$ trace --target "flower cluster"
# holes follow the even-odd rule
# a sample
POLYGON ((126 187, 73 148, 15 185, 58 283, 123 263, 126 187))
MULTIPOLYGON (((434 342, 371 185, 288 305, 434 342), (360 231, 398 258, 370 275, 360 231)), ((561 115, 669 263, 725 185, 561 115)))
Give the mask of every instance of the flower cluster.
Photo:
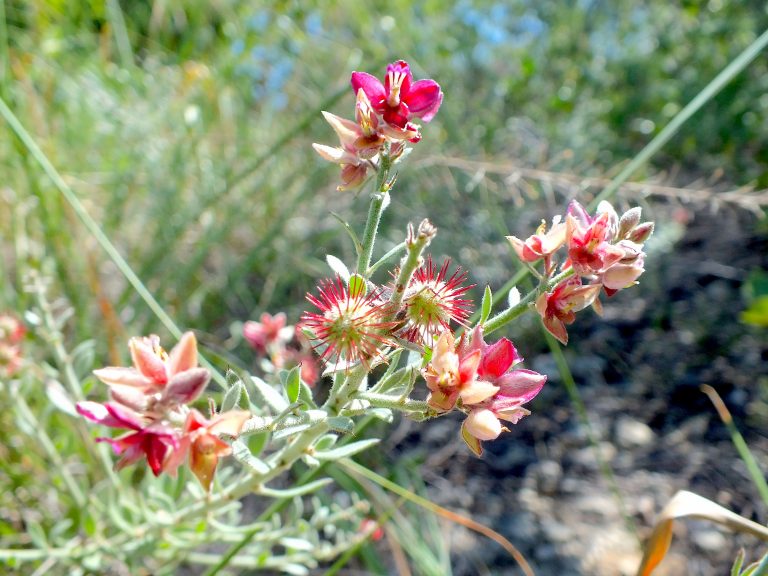
POLYGON ((0 313, 0 378, 10 378, 18 371, 22 364, 21 343, 24 337, 26 331, 24 326, 18 318, 7 313, 0 313))
POLYGON ((90 401, 79 402, 76 407, 78 412, 87 419, 109 427, 128 430, 125 434, 116 438, 97 438, 98 441, 108 442, 122 458, 117 465, 118 470, 135 462, 144 456, 156 477, 164 471, 174 476, 178 468, 188 457, 190 469, 206 489, 210 488, 219 457, 231 454, 231 448, 220 436, 236 436, 250 415, 247 411, 235 410, 213 415, 211 419, 207 419, 195 409, 188 406, 200 396, 210 380, 208 369, 198 367, 197 343, 193 333, 187 331, 169 354, 161 347, 157 336, 133 338, 128 342, 134 367, 108 367, 94 371, 95 376, 109 386, 110 400, 103 404, 90 401))
POLYGON ((341 190, 357 187, 363 183, 369 169, 378 170, 377 159, 385 149, 391 160, 398 158, 405 150, 406 142, 417 143, 421 138, 420 127, 411 121, 417 117, 426 123, 434 117, 442 103, 443 95, 439 85, 433 80, 422 80, 414 81, 408 64, 404 60, 387 65, 386 75, 383 83, 375 77, 365 72, 352 72, 351 84, 356 96, 355 121, 348 120, 327 112, 323 112, 325 118, 339 137, 340 145, 336 147, 313 143, 314 148, 324 159, 341 165, 341 190))
POLYGON ((301 331, 295 326, 286 325, 286 316, 283 312, 273 315, 265 312, 261 316, 259 321, 246 321, 243 326, 243 336, 260 358, 266 360, 265 370, 270 371, 277 369, 289 369, 297 365, 301 366, 301 379, 310 386, 314 386, 319 378, 319 367, 313 355, 308 341, 301 331))
POLYGON ((457 408, 467 414, 461 430, 462 437, 472 451, 479 456, 482 452, 481 441, 495 439, 506 429, 502 421, 514 424, 530 412, 522 406, 537 396, 546 381, 546 376, 528 369, 512 369, 523 360, 510 340, 503 338, 490 345, 483 340, 482 328, 478 325, 468 339, 463 337, 457 344, 453 335, 447 331, 441 334, 432 353, 431 360, 422 372, 430 392, 428 405, 438 413, 445 413, 457 408))
POLYGON ((467 274, 459 269, 449 276, 450 261, 445 261, 439 269, 429 256, 416 271, 403 289, 404 295, 397 305, 393 303, 392 296, 398 289, 396 283, 386 287, 378 287, 355 276, 348 286, 341 278, 320 283, 318 297, 308 293, 307 298, 320 312, 304 312, 301 325, 313 333, 317 343, 315 349, 326 362, 337 368, 350 366, 356 363, 369 364, 384 360, 384 351, 404 340, 423 348, 432 346, 434 337, 444 330, 450 330, 451 323, 464 325, 471 311, 468 307, 471 303, 464 294, 474 285, 466 285, 467 274))
POLYGON ((608 202, 600 202, 595 216, 590 216, 583 206, 573 200, 568 209, 565 220, 556 217, 549 232, 543 222, 535 234, 524 240, 513 236, 507 237, 520 260, 528 264, 543 262, 543 280, 549 282, 557 271, 557 263, 552 256, 563 246, 567 251, 567 256, 561 266, 561 271, 572 271, 570 275, 549 290, 543 292, 536 301, 536 309, 542 318, 545 328, 563 344, 569 342, 566 326, 575 320, 575 313, 590 306, 601 312, 601 306, 598 296, 602 290, 609 296, 624 288, 634 285, 644 270, 643 244, 653 232, 653 222, 640 222, 641 209, 637 207, 629 210, 620 217, 608 202))

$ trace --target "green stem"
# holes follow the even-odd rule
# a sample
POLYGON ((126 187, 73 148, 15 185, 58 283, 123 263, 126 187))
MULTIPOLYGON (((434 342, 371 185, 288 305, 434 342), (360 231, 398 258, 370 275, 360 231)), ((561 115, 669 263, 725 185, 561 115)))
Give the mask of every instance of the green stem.
POLYGON ((369 267, 373 252, 377 232, 381 216, 389 200, 389 175, 391 163, 388 153, 382 153, 376 181, 376 189, 372 196, 363 237, 362 246, 358 261, 357 272, 368 279, 369 273, 369 267))
MULTIPOLYGON (((535 299, 539 293, 536 289, 532 290, 515 305, 501 312, 487 321, 483 326, 483 333, 487 335, 511 322, 513 320, 524 313, 535 299)), ((574 275, 574 270, 571 268, 552 278, 547 284, 547 290, 552 289, 564 280, 574 275)))
POLYGON ((431 409, 426 401, 420 401, 405 397, 400 397, 370 392, 363 392, 354 397, 368 401, 372 406, 386 408, 406 412, 415 412, 426 413, 431 409))
POLYGON ((401 263, 399 272, 390 300, 393 310, 393 314, 397 314, 403 299, 406 289, 410 282, 411 278, 418 267, 422 264, 422 260, 421 256, 424 250, 434 236, 436 231, 434 227, 430 224, 428 220, 424 220, 419 226, 416 235, 413 234, 413 229, 409 224, 408 239, 406 242, 407 254, 401 263))
POLYGON ((739 431, 734 422, 731 413, 714 388, 708 385, 702 385, 701 389, 707 395, 714 406, 721 420, 725 425, 729 432, 733 444, 746 467, 754 484, 758 491, 765 505, 768 506, 768 484, 762 471, 748 445, 739 431))

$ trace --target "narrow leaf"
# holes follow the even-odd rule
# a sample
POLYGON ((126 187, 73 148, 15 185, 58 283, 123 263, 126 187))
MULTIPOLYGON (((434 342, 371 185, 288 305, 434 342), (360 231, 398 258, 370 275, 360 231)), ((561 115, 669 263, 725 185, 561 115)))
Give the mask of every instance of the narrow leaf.
POLYGON ((278 489, 265 487, 261 487, 258 491, 259 494, 269 497, 276 498, 291 498, 311 493, 331 483, 332 479, 328 478, 324 478, 303 485, 285 489, 278 489))
POLYGON ((266 474, 270 471, 270 467, 260 459, 253 455, 246 444, 242 441, 238 439, 233 441, 231 445, 233 450, 232 455, 236 460, 249 467, 258 474, 266 474))
POLYGON ((325 461, 337 460, 345 457, 349 457, 370 447, 380 442, 380 439, 367 439, 365 440, 357 441, 322 452, 316 452, 314 455, 318 460, 325 461))
POLYGON ((486 285, 481 305, 481 316, 479 322, 480 324, 484 324, 486 322, 490 315, 493 303, 493 296, 490 287, 486 285))
POLYGON ((337 416, 335 417, 328 418, 327 422, 330 428, 335 431, 345 433, 352 433, 355 428, 354 422, 351 418, 343 416, 337 416))

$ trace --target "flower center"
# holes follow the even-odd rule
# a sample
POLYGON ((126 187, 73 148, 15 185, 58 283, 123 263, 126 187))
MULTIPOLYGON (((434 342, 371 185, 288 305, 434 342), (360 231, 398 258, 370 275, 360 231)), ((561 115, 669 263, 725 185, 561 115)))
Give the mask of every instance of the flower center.
POLYGON ((390 107, 398 107, 400 104, 400 93, 402 85, 406 77, 406 74, 402 72, 390 71, 388 75, 389 79, 389 93, 387 103, 390 107))

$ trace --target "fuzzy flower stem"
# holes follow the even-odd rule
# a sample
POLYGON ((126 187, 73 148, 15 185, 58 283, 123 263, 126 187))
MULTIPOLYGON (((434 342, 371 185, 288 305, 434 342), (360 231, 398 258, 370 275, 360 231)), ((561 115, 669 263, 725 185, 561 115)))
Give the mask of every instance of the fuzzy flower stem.
MULTIPOLYGON (((488 320, 483 326, 483 333, 487 335, 506 325, 529 309, 529 305, 536 299, 539 291, 534 289, 524 296, 516 305, 506 309, 488 320)), ((546 285, 546 289, 551 289, 574 274, 574 270, 570 268, 551 279, 546 285)))
MULTIPOLYGON (((400 307, 407 288, 415 271, 423 264, 421 255, 434 236, 435 230, 433 226, 425 219, 419 226, 416 234, 406 242, 407 254, 401 263, 400 269, 390 300, 393 305, 393 310, 397 311, 400 307)), ((409 227, 409 238, 413 229, 409 227)))
POLYGON ((370 392, 364 392, 357 395, 356 397, 362 400, 368 401, 372 406, 377 407, 386 408, 408 413, 427 413, 430 409, 426 401, 415 400, 410 398, 370 392))
POLYGON ((383 212, 388 202, 389 186, 390 186, 389 175, 391 165, 391 161, 387 149, 381 155, 380 163, 377 176, 376 185, 376 189, 372 195, 362 243, 362 247, 359 256, 357 268, 358 273, 367 278, 369 275, 369 267, 371 260, 379 223, 383 212))

